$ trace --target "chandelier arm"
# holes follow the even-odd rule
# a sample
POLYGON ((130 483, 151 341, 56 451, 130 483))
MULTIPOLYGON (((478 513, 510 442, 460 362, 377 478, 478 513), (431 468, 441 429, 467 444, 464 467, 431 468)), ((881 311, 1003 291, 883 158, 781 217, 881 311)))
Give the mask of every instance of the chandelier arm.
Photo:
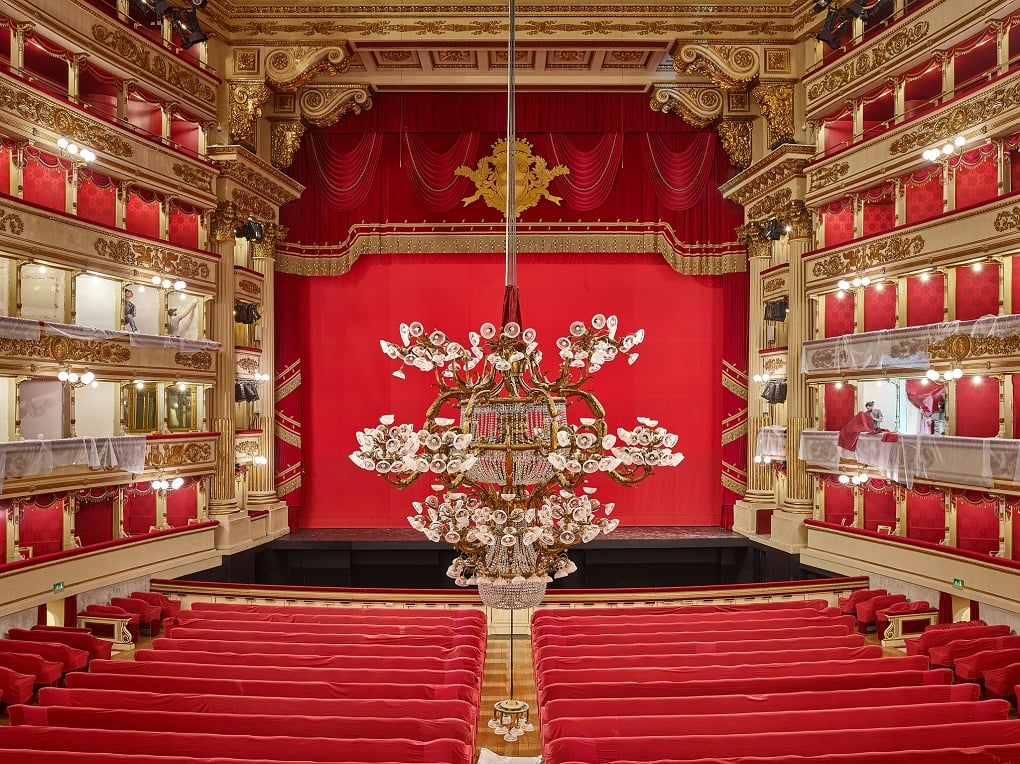
POLYGON ((632 485, 642 481, 652 474, 651 469, 646 465, 642 465, 640 468, 636 467, 633 469, 622 473, 619 469, 610 471, 606 473, 613 481, 623 485, 632 485))
POLYGON ((423 473, 416 470, 405 477, 395 478, 394 479, 393 472, 381 474, 384 480, 399 489, 407 488, 420 478, 423 473))

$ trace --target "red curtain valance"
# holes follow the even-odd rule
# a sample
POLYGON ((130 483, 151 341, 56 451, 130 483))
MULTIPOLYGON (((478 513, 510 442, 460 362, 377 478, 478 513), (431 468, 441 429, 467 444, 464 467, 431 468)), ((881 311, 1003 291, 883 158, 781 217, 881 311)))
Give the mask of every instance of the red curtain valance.
POLYGON ((447 151, 437 151, 430 148, 424 136, 418 134, 404 133, 404 145, 409 161, 405 168, 412 188, 421 202, 427 209, 438 212, 445 212, 459 205, 464 197, 468 195, 469 181, 467 177, 454 175, 453 170, 458 166, 471 164, 475 160, 479 137, 478 132, 465 132, 456 137, 447 151))
POLYGON ((570 174, 556 178, 553 182, 554 187, 572 209, 587 211, 601 206, 606 200, 615 183, 623 153, 623 135, 619 133, 607 133, 601 136, 592 149, 584 151, 568 136, 549 133, 547 137, 552 158, 556 165, 563 164, 571 168, 570 174))

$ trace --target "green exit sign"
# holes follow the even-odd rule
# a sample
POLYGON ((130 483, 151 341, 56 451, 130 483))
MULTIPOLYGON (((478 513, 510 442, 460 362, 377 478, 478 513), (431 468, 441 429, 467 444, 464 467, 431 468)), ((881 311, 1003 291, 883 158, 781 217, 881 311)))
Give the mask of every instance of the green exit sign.
POLYGON ((964 583, 963 579, 955 578, 953 580, 953 586, 956 587, 963 587, 964 583))
POLYGON ((60 581, 62 582, 56 582, 53 586, 53 591, 56 592, 62 591, 64 587, 64 582, 60 581))

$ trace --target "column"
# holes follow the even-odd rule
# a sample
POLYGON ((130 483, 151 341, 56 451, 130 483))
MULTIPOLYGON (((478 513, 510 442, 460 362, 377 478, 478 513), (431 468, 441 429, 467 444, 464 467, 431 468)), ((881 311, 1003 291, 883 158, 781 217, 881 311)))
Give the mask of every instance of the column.
POLYGON ((248 503, 252 506, 274 504, 279 501, 275 488, 275 436, 274 423, 275 401, 275 312, 273 308, 275 256, 276 245, 286 237, 287 230, 276 223, 265 223, 264 228, 264 241, 253 244, 254 256, 254 269, 263 275, 262 302, 262 312, 261 372, 271 375, 268 383, 261 383, 260 399, 261 413, 255 417, 256 425, 260 431, 258 455, 265 458, 265 463, 251 462, 248 475, 248 503))
POLYGON ((212 519, 219 515, 229 514, 238 510, 235 489, 235 460, 234 385, 236 374, 236 364, 234 334, 234 230, 241 221, 235 205, 231 202, 224 202, 215 210, 210 242, 221 257, 217 275, 217 290, 210 317, 211 338, 221 342, 223 346, 217 367, 216 383, 211 396, 211 426, 218 434, 216 471, 209 481, 209 513, 212 519))
POLYGON ((806 292, 806 274, 802 256, 810 249, 811 235, 810 217, 802 201, 790 202, 783 216, 790 223, 788 280, 790 307, 787 322, 788 339, 786 420, 787 430, 787 492, 782 504, 782 511, 773 517, 773 540, 792 548, 806 544, 806 534, 802 521, 806 517, 810 517, 813 510, 813 484, 804 462, 798 458, 801 433, 811 426, 811 399, 808 384, 799 362, 802 342, 810 338, 811 305, 806 292))
POLYGON ((944 102, 952 98, 955 90, 955 76, 952 57, 945 52, 938 50, 935 54, 935 58, 939 63, 941 67, 942 91, 941 101, 944 102))
MULTIPOLYGON (((745 226, 750 284, 750 295, 748 341, 748 377, 759 372, 761 363, 760 352, 763 348, 764 317, 761 272, 771 266, 771 247, 769 242, 762 238, 759 226, 745 226)), ((755 449, 758 433, 761 427, 771 424, 771 419, 765 408, 759 389, 748 387, 748 429, 747 490, 743 500, 757 504, 774 504, 774 471, 770 465, 754 462, 755 449)))

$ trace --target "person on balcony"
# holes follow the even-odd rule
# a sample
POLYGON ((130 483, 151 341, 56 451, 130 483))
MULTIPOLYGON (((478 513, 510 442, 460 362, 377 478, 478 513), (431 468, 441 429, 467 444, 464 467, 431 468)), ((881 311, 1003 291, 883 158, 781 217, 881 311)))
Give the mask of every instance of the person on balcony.
POLYGON ((168 316, 167 326, 169 335, 175 337, 180 336, 181 328, 182 324, 192 315, 198 303, 197 299, 187 308, 183 314, 178 315, 178 308, 168 308, 167 312, 168 316))
POLYGON ((130 289, 124 289, 122 325, 127 326, 129 331, 133 333, 138 331, 135 318, 136 316, 136 307, 133 301, 133 291, 130 289))

